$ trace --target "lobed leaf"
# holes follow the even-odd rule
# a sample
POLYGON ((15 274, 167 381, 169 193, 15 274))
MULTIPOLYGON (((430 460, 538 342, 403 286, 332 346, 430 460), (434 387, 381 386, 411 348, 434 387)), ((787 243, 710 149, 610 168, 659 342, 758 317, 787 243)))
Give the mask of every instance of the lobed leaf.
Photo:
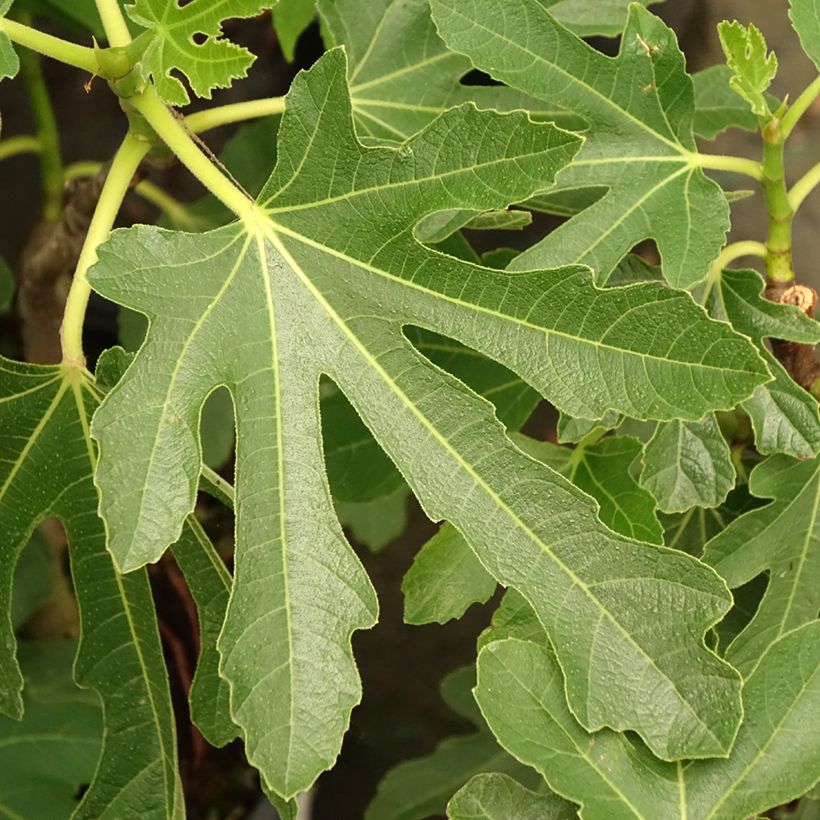
POLYGON ((486 773, 475 776, 459 790, 447 804, 447 816, 452 820, 509 820, 513 818, 520 820, 571 820, 577 816, 575 806, 554 794, 533 792, 509 776, 496 773, 486 773))
POLYGON ((765 650, 784 633, 817 618, 820 611, 820 590, 816 581, 820 567, 820 529, 817 512, 820 505, 820 458, 804 461, 777 454, 758 465, 750 474, 749 489, 757 497, 775 499, 771 503, 741 515, 706 545, 703 560, 716 568, 731 588, 737 588, 764 573, 769 574, 766 590, 752 619, 727 649, 726 658, 743 673, 747 673, 756 663, 765 650))
POLYGON ((753 113, 759 117, 771 116, 765 93, 776 75, 778 66, 776 54, 767 52, 765 39, 759 29, 753 23, 747 27, 736 21, 723 21, 718 26, 720 41, 730 69, 733 73, 730 82, 732 89, 748 103, 753 113))
POLYGON ((704 406, 732 405, 768 376, 752 346, 723 323, 713 322, 685 295, 652 283, 597 292, 586 272, 574 269, 511 276, 426 250, 413 239, 413 226, 426 213, 455 206, 487 211, 522 199, 574 154, 578 138, 522 115, 479 112, 470 106, 448 112, 401 148, 363 148, 355 138, 343 54, 333 50, 294 82, 279 133, 279 161, 252 220, 197 236, 140 227, 112 235, 91 278, 102 295, 150 315, 150 334, 130 370, 96 415, 93 432, 101 444, 101 509, 110 529, 109 549, 125 571, 157 559, 175 539, 194 502, 201 464, 198 440, 199 408, 215 385, 228 385, 238 414, 236 574, 221 641, 222 673, 230 682, 233 718, 244 730, 249 758, 260 767, 269 787, 286 798, 303 789, 333 760, 360 688, 349 646, 350 634, 375 620, 375 597, 333 514, 323 468, 317 398, 320 375, 325 374, 342 390, 403 474, 431 519, 452 521, 499 583, 515 587, 537 608, 570 678, 573 708, 586 725, 634 728, 664 757, 724 754, 739 721, 738 677, 695 637, 724 614, 730 600, 718 575, 689 557, 615 535, 598 522, 589 496, 512 446, 486 402, 421 357, 403 336, 402 325, 413 324, 453 338, 507 365, 557 403, 592 415, 613 405, 634 415, 702 414, 704 406), (634 357, 642 367, 625 377, 614 368, 634 357), (647 630, 646 606, 654 613, 647 630))
POLYGON ((723 503, 735 484, 736 475, 729 448, 713 413, 709 413, 702 420, 695 422, 675 421, 659 424, 644 450, 640 483, 656 498, 659 509, 667 513, 684 512, 694 506, 715 507, 723 503))
POLYGON ((158 94, 169 105, 180 106, 188 104, 190 99, 186 88, 173 72, 183 74, 195 96, 210 99, 213 89, 229 87, 234 79, 244 77, 255 58, 248 50, 229 41, 222 36, 222 23, 229 18, 252 17, 273 6, 276 0, 190 0, 183 5, 177 0, 136 0, 125 8, 131 19, 148 30, 144 35, 145 43, 140 62, 142 73, 152 78, 158 94))
MULTIPOLYGON (((550 13, 565 26, 580 36, 586 37, 595 35, 616 36, 622 32, 632 0, 597 0, 593 4, 586 0, 543 0, 543 6, 550 9, 550 13)), ((645 6, 651 6, 665 0, 635 0, 645 6)))
POLYGON ((14 655, 15 644, 9 614, 12 571, 37 522, 53 515, 60 519, 67 533, 73 582, 80 609, 82 635, 75 666, 75 677, 80 685, 96 689, 103 703, 105 732, 97 773, 73 816, 77 818, 114 818, 135 814, 156 819, 183 817, 182 793, 176 765, 176 743, 173 713, 148 579, 144 570, 122 578, 116 571, 106 549, 104 523, 96 516, 97 494, 92 480, 97 460, 87 425, 100 400, 94 386, 78 371, 52 366, 26 365, 4 359, 0 361, 0 548, 0 586, 5 607, 0 623, 0 703, 4 712, 18 718, 22 712, 22 680, 14 655))
POLYGON ((760 294, 765 284, 756 271, 724 270, 710 297, 710 311, 715 317, 730 321, 736 330, 749 336, 758 346, 774 379, 756 389, 752 397, 741 404, 748 413, 754 429, 757 450, 764 455, 781 452, 800 458, 812 458, 820 449, 820 412, 813 396, 799 386, 764 344, 765 338, 774 338, 816 345, 820 339, 820 325, 793 306, 771 302, 760 294))
POLYGON ((660 252, 664 276, 674 287, 686 287, 703 278, 723 245, 728 225, 728 204, 720 188, 697 168, 693 130, 694 90, 673 32, 641 6, 632 3, 617 59, 606 58, 559 23, 541 0, 432 0, 433 15, 443 40, 496 79, 584 118, 588 126, 584 146, 572 164, 558 176, 557 185, 565 189, 608 188, 607 193, 512 261, 511 270, 526 270, 542 266, 582 263, 594 269, 599 283, 605 282, 620 260, 640 241, 654 238, 660 252))
POLYGON ((476 698, 485 718, 503 746, 521 761, 538 768, 553 791, 581 805, 582 817, 592 820, 623 818, 707 820, 750 817, 802 795, 820 778, 820 739, 804 729, 820 708, 820 622, 814 621, 783 636, 768 649, 747 679, 743 691, 745 719, 729 758, 668 765, 652 758, 644 746, 607 729, 589 736, 567 710, 560 667, 550 649, 513 638, 489 644, 479 654, 476 698))
POLYGON ((820 69, 820 0, 790 0, 790 10, 789 14, 794 28, 798 34, 805 53, 812 59, 816 66, 820 69))

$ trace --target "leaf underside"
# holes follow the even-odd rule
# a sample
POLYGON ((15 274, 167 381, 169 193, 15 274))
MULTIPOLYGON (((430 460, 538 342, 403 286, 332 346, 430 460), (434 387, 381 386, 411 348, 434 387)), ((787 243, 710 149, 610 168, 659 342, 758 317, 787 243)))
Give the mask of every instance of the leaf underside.
POLYGON ((261 195, 257 219, 204 234, 188 235, 141 227, 113 234, 90 278, 104 296, 150 316, 150 335, 131 368, 95 417, 94 432, 102 447, 98 480, 113 556, 125 571, 158 559, 193 507, 200 468, 198 422, 200 405, 217 384, 229 387, 237 410, 237 543, 234 587, 220 641, 221 671, 231 684, 232 713, 269 787, 286 798, 307 787, 334 759, 360 686, 349 647, 350 634, 375 622, 375 597, 334 516, 323 467, 316 391, 323 373, 341 389, 406 479, 431 518, 449 520, 464 534, 497 582, 518 588, 539 612, 570 680, 572 708, 586 726, 634 728, 664 757, 722 754, 729 748, 740 716, 736 673, 693 639, 724 613, 730 601, 718 576, 686 556, 616 536, 597 522, 590 498, 510 444, 487 403, 418 355, 401 331, 409 323, 455 339, 509 367, 557 404, 591 418, 614 407, 633 416, 698 417, 716 405, 732 406, 769 377, 758 355, 745 339, 706 317, 688 296, 654 283, 597 291, 586 272, 576 269, 512 275, 471 265, 424 248, 413 239, 414 224, 429 212, 460 206, 483 212, 523 200, 573 156, 576 137, 521 115, 455 108, 400 148, 363 148, 355 137, 343 53, 333 50, 294 82, 279 133, 278 165, 261 195), (654 337, 629 332, 630 323, 656 312, 654 337), (647 629, 646 604, 658 611, 647 629))

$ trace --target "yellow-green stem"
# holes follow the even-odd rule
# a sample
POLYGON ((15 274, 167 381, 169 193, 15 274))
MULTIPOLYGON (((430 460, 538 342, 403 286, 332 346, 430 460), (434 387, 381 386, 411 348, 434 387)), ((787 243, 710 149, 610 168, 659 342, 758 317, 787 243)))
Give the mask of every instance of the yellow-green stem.
POLYGON ((692 164, 705 169, 717 170, 744 174, 759 181, 763 180, 763 170, 761 164, 755 160, 733 156, 693 153, 692 158, 692 164))
POLYGON ((93 49, 81 46, 45 33, 7 18, 0 18, 0 33, 6 34, 14 43, 92 74, 97 71, 97 59, 93 49))
POLYGON ((110 46, 115 47, 124 46, 131 42, 131 36, 120 6, 118 0, 96 0, 97 9, 110 46))
POLYGON ((806 198, 820 183, 820 163, 818 163, 793 185, 788 196, 789 202, 793 211, 796 212, 800 207, 806 198))
POLYGON ((766 198, 768 217, 768 227, 766 265, 768 277, 772 280, 782 282, 794 280, 792 261, 792 227, 794 212, 790 203, 785 178, 784 155, 784 141, 780 122, 774 118, 763 130, 764 146, 763 173, 763 185, 766 198))
POLYGON ((33 136, 19 136, 0 141, 0 161, 19 155, 26 154, 38 154, 41 150, 41 146, 39 140, 33 136))
POLYGON ((145 91, 129 100, 130 104, 139 112, 176 156, 209 191, 239 217, 250 223, 254 223, 255 203, 238 188, 215 166, 210 158, 197 146, 183 125, 161 101, 152 87, 148 87, 145 91))
MULTIPOLYGON (((58 127, 43 73, 39 54, 25 49, 20 56, 21 73, 26 87, 35 123, 37 137, 40 147, 40 162, 43 196, 43 218, 49 221, 55 221, 62 208, 64 178, 58 127)), ((30 17, 20 17, 20 21, 26 24, 30 23, 30 17)))
POLYGON ((104 185, 83 245, 67 300, 61 330, 61 342, 64 364, 79 367, 85 367, 82 339, 84 319, 91 291, 87 278, 87 272, 97 260, 97 250, 110 234, 121 205, 140 163, 150 147, 150 143, 136 137, 129 132, 115 155, 104 185))
POLYGON ((285 97, 277 97, 254 100, 221 106, 193 113, 186 117, 185 122, 192 132, 199 133, 224 125, 283 113, 285 108, 285 97))
POLYGON ((820 95, 820 76, 818 76, 797 99, 794 103, 786 112, 783 116, 780 126, 781 135, 784 140, 787 140, 794 128, 805 113, 814 102, 820 95))

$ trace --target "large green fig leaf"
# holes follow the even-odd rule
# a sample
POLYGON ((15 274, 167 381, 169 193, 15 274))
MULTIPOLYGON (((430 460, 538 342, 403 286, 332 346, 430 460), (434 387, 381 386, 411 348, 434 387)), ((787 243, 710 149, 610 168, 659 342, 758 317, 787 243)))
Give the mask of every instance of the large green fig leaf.
POLYGON ((141 71, 152 78, 158 94, 167 104, 181 106, 191 102, 183 82, 172 72, 179 72, 187 79, 191 89, 196 96, 210 99, 214 89, 229 87, 234 79, 244 77, 255 58, 248 50, 229 41, 222 36, 222 23, 229 18, 252 17, 273 6, 276 0, 191 0, 181 5, 179 0, 136 0, 125 8, 132 20, 148 30, 142 36, 145 41, 141 61, 141 71))
POLYGON ((820 409, 815 398, 796 383, 764 343, 764 339, 772 338, 808 344, 820 343, 820 324, 791 305, 777 304, 764 298, 761 294, 764 284, 759 274, 751 270, 724 270, 710 295, 710 311, 714 317, 730 321, 736 330, 748 336, 757 343, 774 379, 758 388, 742 405, 749 415, 754 430, 756 449, 763 454, 783 453, 800 458, 812 458, 820 449, 820 409))
POLYGON ((117 572, 105 545, 105 528, 96 513, 97 495, 93 482, 97 454, 89 433, 89 421, 100 401, 95 387, 83 373, 69 368, 21 364, 0 358, 0 587, 4 610, 0 622, 0 702, 4 712, 19 717, 22 711, 20 692, 23 682, 14 655, 15 644, 9 615, 12 574, 19 555, 37 523, 53 515, 61 520, 68 536, 72 576, 80 610, 82 633, 74 674, 79 684, 96 690, 103 702, 105 729, 98 771, 73 817, 91 820, 139 815, 164 820, 185 815, 177 770, 174 718, 148 579, 144 569, 124 577, 117 572))
POLYGON ((751 669, 768 646, 784 633, 818 617, 820 610, 820 523, 817 518, 820 505, 820 457, 803 462, 779 454, 768 459, 756 467, 750 475, 749 489, 757 497, 775 499, 771 503, 740 516, 706 545, 703 560, 716 568, 731 588, 741 587, 763 573, 768 573, 768 585, 754 617, 728 648, 726 657, 743 673, 751 669))
POLYGON ((332 763, 360 688, 349 645, 351 633, 375 621, 376 597, 333 516, 322 459, 317 387, 323 373, 339 386, 403 474, 432 520, 447 519, 463 533, 496 581, 518 588, 537 610, 570 677, 572 707, 585 725, 636 729, 662 757, 726 754, 740 718, 737 673, 704 648, 699 637, 730 605, 725 585, 712 570, 684 555, 617 536, 597 521, 594 502, 549 468, 534 462, 509 442, 487 403, 419 355, 401 333, 408 323, 454 338, 511 368, 557 404, 591 418, 613 407, 634 416, 700 416, 708 408, 733 405, 769 377, 753 347, 724 323, 710 321, 688 296, 653 283, 598 291, 588 272, 575 268, 510 275, 438 254, 415 242, 412 228, 427 213, 460 205, 484 212, 522 199, 569 160, 578 138, 521 114, 480 112, 470 105, 449 111, 401 148, 364 148, 355 137, 343 53, 335 49, 295 80, 280 129, 277 166, 256 205, 239 224, 195 236, 143 226, 115 234, 102 249, 92 282, 104 296, 148 315, 152 326, 136 360, 94 419, 102 457, 97 477, 112 556, 126 572, 161 557, 193 507, 201 464, 198 439, 199 408, 216 385, 227 385, 237 409, 237 539, 234 587, 220 642, 222 673, 231 683, 232 716, 244 731, 248 753, 272 790, 289 798, 332 763))
POLYGON ((653 759, 646 749, 626 736, 606 730, 590 735, 581 728, 566 707, 561 670, 549 648, 512 638, 487 645, 479 654, 476 698, 486 719, 503 746, 518 759, 538 769, 555 792, 582 805, 581 815, 588 820, 640 819, 725 820, 750 817, 802 795, 820 778, 820 734, 805 731, 807 725, 813 725, 820 706, 820 622, 816 621, 782 636, 769 648, 743 686, 744 722, 728 759, 694 761, 687 764, 665 764, 653 759))
POLYGON ((673 32, 644 8, 633 3, 623 34, 620 53, 615 60, 604 56, 562 26, 548 10, 549 0, 432 0, 433 15, 441 35, 450 47, 469 56, 478 67, 511 86, 577 114, 589 124, 584 146, 573 163, 558 176, 557 188, 609 188, 606 194, 514 260, 510 269, 523 270, 560 264, 585 263, 596 271, 599 283, 605 281, 618 262, 640 241, 654 238, 661 254, 664 277, 675 287, 686 287, 703 278, 722 247, 728 225, 728 204, 720 188, 697 167, 693 131, 694 91, 673 32))

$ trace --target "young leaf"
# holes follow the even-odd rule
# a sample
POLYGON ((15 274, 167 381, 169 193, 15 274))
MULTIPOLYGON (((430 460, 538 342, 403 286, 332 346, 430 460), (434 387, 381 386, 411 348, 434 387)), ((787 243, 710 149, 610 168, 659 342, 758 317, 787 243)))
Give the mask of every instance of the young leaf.
POLYGON ((74 672, 78 683, 96 690, 104 703, 105 722, 103 749, 96 774, 74 816, 78 818, 125 817, 137 810, 146 817, 179 818, 184 814, 181 789, 176 769, 175 727, 162 653, 147 576, 143 570, 123 578, 116 572, 106 548, 104 524, 96 515, 97 493, 92 480, 97 460, 87 426, 99 402, 95 388, 80 372, 63 368, 22 364, 0 359, 0 452, 3 461, 0 470, 0 585, 6 613, 0 619, 0 700, 4 711, 18 718, 23 710, 19 694, 23 683, 14 656, 14 639, 8 614, 11 576, 19 553, 38 521, 53 515, 61 520, 68 536, 73 583, 80 609, 82 636, 74 672))
POLYGON ((695 108, 694 129, 696 134, 711 141, 721 133, 731 128, 739 128, 749 131, 756 131, 759 127, 759 122, 744 99, 729 85, 734 73, 725 65, 715 65, 692 75, 695 97, 695 108))
POLYGON ((315 0, 278 0, 272 11, 273 23, 279 38, 279 44, 288 63, 294 60, 295 47, 299 38, 312 22, 316 14, 316 5, 315 0))
POLYGON ((244 77, 255 58, 248 50, 232 43, 222 36, 222 25, 225 19, 255 16, 274 5, 275 0, 190 0, 180 7, 179 0, 136 0, 125 8, 132 20, 149 31, 141 36, 146 40, 140 62, 143 75, 152 77, 158 94, 169 105, 182 106, 191 102, 184 84, 171 73, 177 71, 185 76, 196 96, 210 100, 213 89, 229 87, 234 79, 244 77))
MULTIPOLYGON (((6 34, 0 32, 0 80, 4 78, 11 78, 15 76, 19 70, 19 60, 10 40, 6 34)), ((5 17, 11 6, 13 0, 0 0, 0 18, 5 17)))
POLYGON ((421 548, 403 579, 402 590, 404 597, 404 621, 410 624, 443 623, 461 617, 471 604, 487 602, 496 588, 496 582, 480 562, 461 534, 450 523, 444 523, 438 532, 421 548))
POLYGON ((205 234, 189 235, 142 227, 114 234, 101 250, 92 281, 104 296, 151 316, 151 330, 132 367, 95 417, 94 430, 102 445, 98 480, 112 555, 126 571, 158 558, 176 537, 193 504, 199 477, 198 414, 203 400, 218 383, 229 386, 238 409, 236 570, 232 598, 219 644, 235 719, 244 729, 248 753, 274 791, 286 797, 306 788, 333 760, 360 687, 349 648, 350 634, 375 620, 375 595, 335 521, 322 466, 316 387, 323 372, 339 386, 405 476, 431 519, 452 521, 500 583, 518 588, 537 609, 570 676, 572 705, 585 725, 636 729, 664 757, 725 754, 740 720, 737 675, 694 637, 724 614, 730 598, 714 571, 685 556, 617 536, 598 522, 590 498, 512 446, 485 401, 422 358, 402 336, 402 324, 419 325, 454 338, 512 368, 560 405, 574 400, 588 416, 623 402, 634 415, 701 412, 704 404, 732 404, 768 376, 750 344, 724 324, 708 320, 687 296, 653 284, 596 292, 587 273, 576 269, 511 276, 428 251, 413 239, 412 228, 424 214, 456 205, 487 211, 521 199, 574 153, 577 138, 523 115, 479 112, 469 105, 447 113, 401 148, 363 148, 354 136, 343 52, 333 50, 295 80, 279 133, 279 161, 252 219, 205 234), (649 344, 625 389, 620 348, 649 344), (573 362, 579 331, 596 337, 588 358, 573 362), (558 347, 547 346, 550 322, 562 329, 558 347), (681 371, 709 389, 681 388, 681 371))
POLYGON ((517 820, 573 820, 577 815, 577 806, 551 793, 538 793, 528 789, 509 776, 497 773, 477 774, 457 792, 447 805, 447 815, 450 820, 517 820))
POLYGON ((718 26, 719 37, 729 68, 734 72, 729 84, 748 103, 753 113, 759 117, 772 116, 765 95, 776 74, 778 65, 776 55, 772 53, 768 54, 765 39, 759 29, 753 23, 747 27, 736 21, 723 21, 718 26))
POLYGON ((40 820, 65 820, 77 806, 76 796, 83 786, 92 780, 102 744, 102 715, 98 699, 94 693, 79 689, 72 679, 72 664, 77 644, 69 640, 38 643, 21 642, 18 652, 26 683, 24 694, 25 715, 21 721, 0 716, 0 807, 4 818, 36 818, 40 820))
POLYGON ((498 772, 512 775, 529 786, 536 787, 540 779, 536 773, 519 763, 503 750, 489 731, 478 712, 470 690, 475 683, 475 667, 464 667, 451 673, 442 682, 441 688, 444 699, 453 710, 476 726, 477 730, 469 734, 447 738, 429 755, 403 762, 389 771, 379 784, 377 793, 367 809, 364 820, 425 820, 432 815, 442 815, 452 795, 475 775, 484 772, 498 772))
POLYGON ((447 109, 468 102, 474 102, 478 107, 506 111, 522 108, 530 110, 533 116, 545 120, 562 120, 562 124, 572 124, 563 111, 512 89, 499 86, 462 85, 461 78, 473 69, 469 60, 448 50, 437 34, 430 16, 429 0, 330 0, 318 0, 318 7, 335 45, 344 45, 350 61, 350 91, 357 129, 363 137, 380 140, 403 141, 423 128, 447 109))
POLYGON ((602 55, 557 22, 540 0, 432 0, 433 15, 440 33, 451 48, 469 56, 477 66, 502 82, 580 115, 589 125, 583 148, 573 163, 558 176, 557 185, 566 188, 608 187, 607 194, 518 257, 510 267, 515 270, 583 262, 596 270, 598 283, 605 282, 617 264, 640 240, 655 239, 662 258, 664 277, 675 287, 687 287, 703 277, 723 246, 728 225, 728 205, 720 188, 697 168, 693 154, 696 149, 693 133, 694 92, 673 32, 642 7, 632 4, 618 57, 613 60, 602 55))
POLYGON ((820 343, 820 325, 793 306, 774 303, 760 296, 763 284, 759 274, 751 270, 724 270, 712 294, 709 309, 715 317, 730 321, 736 330, 747 335, 758 344, 774 380, 759 387, 751 398, 741 404, 751 418, 757 450, 764 455, 781 452, 800 458, 812 458, 820 449, 820 415, 817 401, 797 384, 764 344, 764 338, 776 338, 808 344, 820 343))
POLYGON ((713 566, 724 577, 731 588, 739 587, 765 572, 769 573, 769 583, 758 610, 746 628, 728 648, 727 659, 743 673, 751 669, 768 646, 785 632, 817 618, 820 607, 820 585, 816 582, 820 571, 820 525, 817 513, 820 506, 820 458, 802 462, 779 454, 768 459, 751 471, 749 489, 757 497, 775 499, 772 503, 742 515, 706 545, 703 560, 713 566))
POLYGON ((643 746, 609 730, 587 735, 567 710, 560 667, 548 648, 514 639, 491 643, 479 653, 476 698, 486 720, 504 747, 520 760, 538 769, 555 792, 581 805, 585 820, 678 818, 682 820, 717 820, 752 816, 804 794, 820 777, 820 736, 804 732, 820 708, 820 622, 815 621, 780 637, 766 652, 746 682, 743 692, 745 718, 729 758, 672 765, 655 761, 643 746))
POLYGON ((691 422, 675 421, 659 424, 652 438, 645 447, 640 482, 656 499, 661 510, 668 513, 686 511, 694 506, 715 507, 723 503, 735 484, 736 475, 729 448, 722 434, 714 413, 709 413, 701 421, 691 422))
POLYGON ((793 26, 797 32, 804 50, 820 70, 820 0, 790 0, 790 16, 793 26))

